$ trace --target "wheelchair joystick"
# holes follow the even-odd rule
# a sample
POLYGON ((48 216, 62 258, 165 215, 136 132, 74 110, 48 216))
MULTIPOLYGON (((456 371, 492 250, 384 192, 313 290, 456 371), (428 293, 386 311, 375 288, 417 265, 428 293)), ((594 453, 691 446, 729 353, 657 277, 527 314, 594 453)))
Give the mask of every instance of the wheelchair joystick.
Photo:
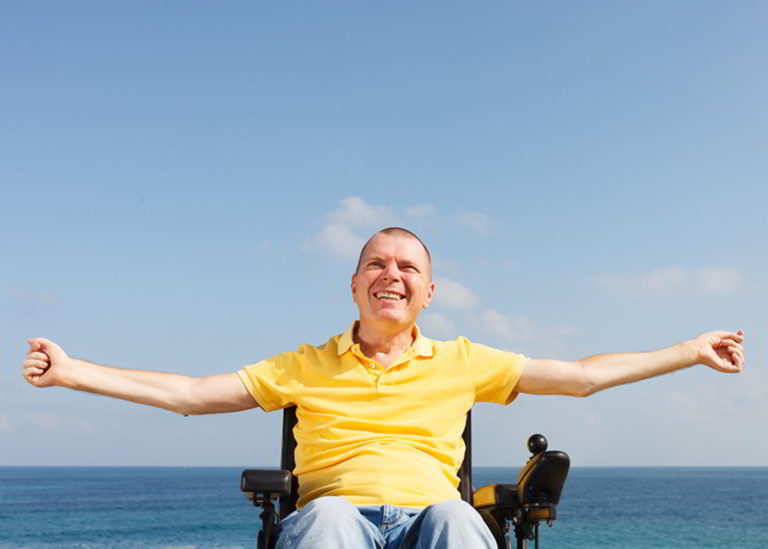
POLYGON ((548 446, 547 440, 545 436, 540 434, 534 434, 529 437, 527 444, 527 448, 534 456, 538 454, 542 453, 547 450, 548 446))

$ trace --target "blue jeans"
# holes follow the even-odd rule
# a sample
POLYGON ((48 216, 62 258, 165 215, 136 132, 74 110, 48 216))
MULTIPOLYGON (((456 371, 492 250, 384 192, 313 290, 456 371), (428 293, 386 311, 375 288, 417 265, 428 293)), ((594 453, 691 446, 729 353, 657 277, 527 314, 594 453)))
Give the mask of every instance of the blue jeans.
POLYGON ((479 514, 467 503, 459 500, 443 502, 420 509, 398 507, 390 505, 357 507, 340 497, 322 497, 312 501, 302 509, 294 512, 281 521, 277 528, 277 549, 497 549, 497 544, 479 514))

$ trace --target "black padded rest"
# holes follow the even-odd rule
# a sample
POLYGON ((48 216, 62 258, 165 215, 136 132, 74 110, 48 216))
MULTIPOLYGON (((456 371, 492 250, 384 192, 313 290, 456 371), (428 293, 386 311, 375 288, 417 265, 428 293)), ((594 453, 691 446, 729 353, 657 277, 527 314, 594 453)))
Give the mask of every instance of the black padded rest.
POLYGON ((290 471, 285 470, 267 469, 247 469, 242 472, 241 479, 241 491, 246 492, 267 493, 283 497, 291 494, 292 475, 290 471))
POLYGON ((540 504, 547 503, 556 505, 559 501, 568 472, 570 464, 569 456, 562 451, 545 451, 534 456, 528 461, 517 477, 517 495, 521 504, 527 504, 536 503, 540 504))

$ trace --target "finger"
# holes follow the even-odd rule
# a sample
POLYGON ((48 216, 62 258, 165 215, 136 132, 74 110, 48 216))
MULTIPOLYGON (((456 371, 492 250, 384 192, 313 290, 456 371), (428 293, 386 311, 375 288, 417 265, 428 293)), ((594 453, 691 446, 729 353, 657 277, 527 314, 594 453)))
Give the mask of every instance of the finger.
POLYGON ((732 364, 725 360, 720 360, 719 365, 716 369, 722 372, 727 373, 735 373, 739 371, 738 367, 734 364, 732 364))
POLYGON ((42 352, 48 353, 55 352, 60 349, 57 344, 52 341, 41 337, 33 338, 29 340, 35 347, 31 350, 36 350, 42 352))
POLYGON ((715 347, 719 349, 725 348, 729 351, 735 351, 737 350, 743 352, 743 347, 741 344, 725 340, 715 347))
POLYGON ((738 368, 737 359, 733 356, 731 356, 724 359, 723 359, 727 366, 731 369, 738 368))
POLYGON ((732 361, 739 366, 743 366, 744 362, 744 358, 743 353, 737 350, 733 350, 735 351, 732 351, 732 361))
POLYGON ((30 384, 37 385, 38 380, 40 379, 40 375, 35 375, 25 372, 23 375, 26 381, 30 383, 30 384))
POLYGON ((712 351, 708 353, 709 359, 706 363, 716 370, 724 372, 733 372, 738 370, 734 370, 735 366, 730 362, 729 357, 719 356, 716 352, 712 351))
POLYGON ((33 350, 41 350, 48 344, 53 343, 49 340, 41 337, 33 338, 28 339, 28 343, 32 346, 33 350))
POLYGON ((25 368, 24 373, 25 377, 28 376, 38 377, 44 374, 46 370, 43 368, 37 367, 31 366, 33 367, 29 367, 25 368))
POLYGON ((732 353, 738 353, 742 355, 744 351, 742 346, 737 344, 732 344, 727 347, 727 350, 732 353))
POLYGON ((743 331, 736 332, 722 331, 717 331, 713 333, 721 339, 731 339, 735 341, 740 343, 743 341, 744 337, 743 331))
POLYGON ((47 354, 40 352, 36 351, 32 351, 27 354, 26 358, 29 359, 34 359, 48 361, 50 360, 50 358, 47 354))
POLYGON ((23 366, 25 369, 30 368, 39 368, 46 369, 50 367, 50 363, 49 362, 33 359, 31 360, 26 360, 23 362, 23 366))
POLYGON ((740 342, 733 339, 728 338, 724 338, 712 344, 714 348, 718 348, 726 346, 735 345, 741 347, 742 347, 740 342))

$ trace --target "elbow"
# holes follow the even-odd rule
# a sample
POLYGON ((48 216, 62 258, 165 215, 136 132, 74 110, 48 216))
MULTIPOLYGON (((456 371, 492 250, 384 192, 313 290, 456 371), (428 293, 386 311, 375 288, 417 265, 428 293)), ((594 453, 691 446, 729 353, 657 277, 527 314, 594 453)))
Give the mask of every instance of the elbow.
POLYGON ((184 417, 192 415, 203 415, 205 412, 200 405, 196 396, 196 384, 198 380, 193 380, 177 396, 173 405, 169 408, 171 411, 184 417))
POLYGON ((184 417, 186 417, 192 415, 198 415, 200 414, 192 410, 185 408, 175 408, 171 410, 171 411, 175 413, 184 417))
POLYGON ((573 395, 580 398, 584 398, 592 395, 600 390, 600 388, 594 378, 593 372, 590 369, 583 361, 578 362, 579 370, 579 377, 573 395))
POLYGON ((191 415, 198 415, 199 413, 187 402, 183 403, 179 402, 168 408, 171 412, 185 417, 191 415))

